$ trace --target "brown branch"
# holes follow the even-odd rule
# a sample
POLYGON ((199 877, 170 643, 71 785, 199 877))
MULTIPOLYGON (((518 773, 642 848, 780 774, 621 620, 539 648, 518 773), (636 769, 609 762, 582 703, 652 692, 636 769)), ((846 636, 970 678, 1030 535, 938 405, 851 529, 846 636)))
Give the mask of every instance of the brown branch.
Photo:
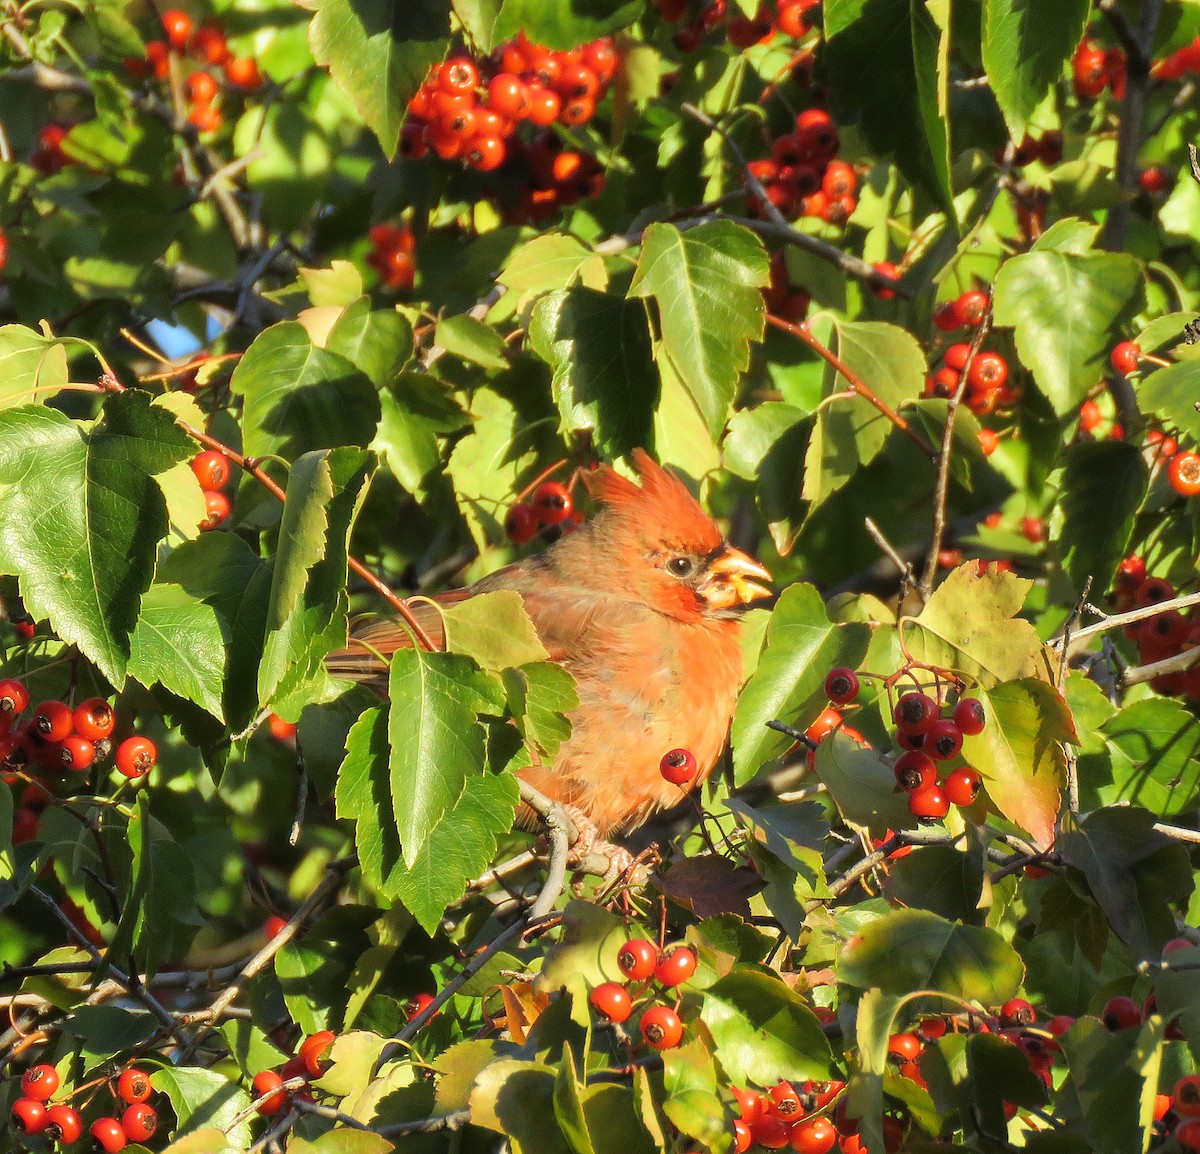
POLYGON ((794 324, 769 313, 766 319, 770 325, 801 340, 844 377, 854 392, 870 403, 899 430, 905 434, 930 460, 936 460, 938 455, 931 443, 903 417, 886 403, 830 350, 813 336, 807 326, 794 324))
MULTIPOLYGON (((1070 639, 1075 643, 1120 627, 1148 619, 1171 610, 1182 610, 1200 604, 1200 591, 1122 613, 1105 616, 1102 621, 1074 632, 1070 639)), ((1063 646, 1065 638, 1061 635, 1048 640, 1047 645, 1056 648, 1063 646)))
POLYGON ((1200 663, 1200 647, 1193 647, 1167 658, 1143 665, 1127 667, 1119 677, 1118 684, 1123 688, 1153 680, 1160 677, 1189 671, 1200 663))

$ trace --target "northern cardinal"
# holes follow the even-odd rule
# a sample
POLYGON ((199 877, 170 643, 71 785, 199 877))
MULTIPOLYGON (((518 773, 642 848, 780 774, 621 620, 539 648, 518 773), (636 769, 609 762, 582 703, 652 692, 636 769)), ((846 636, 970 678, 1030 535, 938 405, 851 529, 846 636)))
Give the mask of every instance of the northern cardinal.
MULTIPOLYGON (((680 802, 681 788, 664 780, 659 765, 667 752, 684 748, 695 758, 700 782, 710 773, 724 746, 743 674, 738 618, 745 605, 771 593, 756 581, 772 579, 764 566, 728 544, 717 527, 677 477, 637 449, 632 455, 641 487, 604 465, 585 477, 586 487, 603 506, 594 518, 541 553, 497 571, 468 588, 439 595, 445 604, 497 589, 518 591, 546 650, 575 678, 580 704, 569 714, 573 730, 552 764, 535 764, 518 775, 601 836, 631 830, 655 811, 680 802)), ((386 692, 386 656, 413 643, 404 628, 388 620, 373 620, 353 630, 348 648, 326 659, 330 673, 386 692)), ((435 643, 444 643, 439 613, 418 601, 412 608, 435 643)))

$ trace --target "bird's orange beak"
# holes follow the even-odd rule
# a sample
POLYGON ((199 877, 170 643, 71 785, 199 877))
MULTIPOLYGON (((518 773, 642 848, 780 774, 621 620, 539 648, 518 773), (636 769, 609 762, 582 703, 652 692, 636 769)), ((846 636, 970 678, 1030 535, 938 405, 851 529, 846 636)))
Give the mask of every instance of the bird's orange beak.
POLYGON ((708 564, 705 577, 698 590, 710 610, 732 609, 772 595, 769 586, 758 584, 757 580, 771 582, 772 576, 766 568, 746 554, 726 544, 708 564))

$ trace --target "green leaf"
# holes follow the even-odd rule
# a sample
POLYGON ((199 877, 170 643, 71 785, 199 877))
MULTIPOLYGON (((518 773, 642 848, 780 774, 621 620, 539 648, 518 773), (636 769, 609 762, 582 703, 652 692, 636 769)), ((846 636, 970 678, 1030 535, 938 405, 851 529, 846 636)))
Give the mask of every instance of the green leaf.
POLYGON ((66 350, 62 343, 21 325, 11 324, 0 326, 0 410, 11 406, 41 404, 55 395, 57 390, 69 382, 66 350))
POLYGON ((503 369, 508 365, 507 348, 501 335, 493 328, 467 314, 458 314, 441 319, 436 326, 434 342, 445 349, 447 353, 468 362, 492 369, 503 369))
POLYGON ((368 378, 343 356, 314 345, 303 326, 295 322, 282 322, 263 331, 243 354, 231 378, 230 389, 244 397, 243 451, 250 456, 273 454, 292 460, 308 450, 354 445, 365 447, 373 438, 380 413, 377 392, 368 378))
POLYGON ((1089 0, 1070 0, 1049 6, 1033 0, 984 0, 982 54, 990 86, 1003 113, 1012 139, 1019 143, 1024 137, 1031 115, 1061 76, 1084 32, 1090 9, 1089 0))
POLYGON ((979 906, 984 880, 984 860, 980 854, 965 851, 953 846, 915 847, 910 854, 890 864, 884 888, 885 896, 897 907, 923 909, 950 920, 978 924, 984 915, 979 906))
POLYGON ((654 298, 658 306, 664 351, 699 408, 712 435, 716 437, 724 426, 742 371, 749 365, 750 343, 761 339, 766 321, 760 288, 769 282, 768 262, 762 243, 754 234, 740 226, 719 220, 682 232, 670 224, 654 223, 647 228, 629 296, 654 298))
POLYGON ((249 1120, 231 1125, 238 1116, 250 1106, 250 1100, 245 1091, 216 1071, 194 1066, 170 1066, 153 1071, 150 1080, 154 1088, 168 1097, 178 1122, 174 1135, 175 1139, 205 1128, 226 1130, 225 1137, 230 1145, 246 1150, 253 1141, 249 1120))
POLYGON ((463 794, 469 779, 480 777, 485 767, 484 730, 477 717, 479 711, 498 713, 503 705, 497 701, 497 686, 471 659, 458 655, 407 649, 394 653, 390 668, 388 738, 391 749, 389 767, 392 801, 405 864, 412 868, 422 847, 463 794))
POLYGON ((513 251, 496 279, 517 296, 519 302, 526 297, 566 289, 582 277, 589 287, 603 289, 605 279, 602 258, 595 255, 573 235, 551 232, 533 238, 513 251))
POLYGON ((983 705, 987 721, 980 735, 964 736, 963 757, 982 775, 989 800, 1000 813, 1029 834, 1041 848, 1053 844, 1067 766, 1063 742, 1075 743, 1078 739, 1068 705, 1051 684, 1034 678, 1027 678, 972 692, 983 705))
POLYGON ((510 710, 523 737, 538 749, 546 763, 553 760, 562 744, 571 734, 571 722, 565 715, 578 706, 579 700, 572 675, 561 666, 548 661, 524 664, 519 668, 505 670, 502 675, 510 710))
POLYGON ((415 495, 422 493, 430 476, 441 464, 440 436, 456 431, 468 423, 468 418, 445 386, 438 380, 425 373, 405 372, 398 377, 380 394, 381 416, 376 438, 371 444, 396 479, 406 490, 415 495))
POLYGON ((324 346, 331 352, 343 357, 354 365, 378 388, 388 386, 411 356, 413 349, 413 333, 408 321, 395 310, 372 310, 369 297, 360 297, 345 308, 329 332, 324 346))
POLYGON ((1063 553, 1063 565, 1076 591, 1081 593, 1088 578, 1093 578, 1093 589, 1108 589, 1120 561, 1127 555, 1134 526, 1134 517, 1146 495, 1149 482, 1149 473, 1138 446, 1122 441, 1107 440, 1074 445, 1067 452, 1061 497, 1062 527, 1056 536, 1063 553))
POLYGON ((885 994, 900 996, 921 990, 938 991, 960 998, 994 1006, 1016 995, 1025 969, 1018 954, 998 932, 982 927, 957 925, 926 911, 907 910, 888 913, 868 923, 846 946, 838 962, 838 979, 863 989, 878 988, 885 994))
POLYGON ((1168 1022, 1177 1019, 1183 1030, 1194 1060, 1200 1053, 1200 984, 1196 980, 1196 972, 1200 965, 1200 948, 1194 945, 1172 952, 1154 979, 1158 1013, 1168 1022))
POLYGON ((340 1030, 347 997, 347 983, 359 958, 371 946, 366 930, 378 916, 378 910, 367 907, 346 905, 328 911, 300 937, 292 940, 279 951, 274 960, 275 972, 287 1010, 306 1035, 327 1028, 340 1030))
MULTIPOLYGON (((872 461, 879 453, 894 426, 873 404, 858 395, 834 400, 819 410, 805 457, 803 497, 815 507, 844 486, 858 470, 872 461)), ((894 410, 903 402, 921 396, 926 372, 925 356, 916 340, 902 328, 881 322, 836 322, 837 355, 877 396, 894 410)), ((850 389, 849 383, 831 368, 826 369, 822 391, 823 399, 850 389)))
POLYGON ((956 669, 988 686, 1044 672, 1047 668, 1041 642, 1032 624, 1018 616, 1032 582, 991 568, 981 573, 974 561, 951 571, 904 633, 912 657, 927 664, 956 669))
POLYGON ((643 6, 640 0, 564 0, 548 5, 540 0, 505 0, 491 34, 495 43, 524 32, 531 41, 555 50, 566 51, 588 41, 629 26, 642 14, 643 6))
POLYGON ((749 969, 736 968, 732 973, 716 982, 706 991, 700 1016, 712 1033, 722 1065, 734 1084, 774 1085, 779 1080, 828 1079, 834 1058, 820 1024, 805 1000, 776 976, 749 969))
POLYGON ((90 1065, 93 1061, 110 1058, 122 1051, 144 1042, 156 1033, 157 1023, 149 1014, 134 1014, 130 1010, 111 1005, 82 1005, 73 1010, 63 1023, 63 1031, 80 1040, 83 1052, 90 1065))
POLYGON ((450 651, 471 657, 481 668, 497 671, 534 662, 548 661, 549 657, 525 608, 523 598, 514 590, 497 590, 469 597, 455 604, 444 607, 443 618, 446 628, 446 648, 450 651))
POLYGON ((544 1064, 505 1057, 490 1063, 477 1077, 470 1093, 471 1121, 473 1125, 489 1129, 503 1135, 516 1154, 572 1154, 572 1149, 565 1140, 557 1124, 546 1124, 555 1117, 555 1070, 544 1064))
POLYGON ((299 695, 310 700, 327 679, 322 666, 323 657, 345 640, 347 556, 351 529, 366 492, 371 464, 371 454, 348 447, 305 454, 295 462, 289 474, 266 621, 266 639, 258 674, 259 708, 282 706, 287 697, 299 695))
POLYGON ((26 606, 35 618, 47 618, 62 640, 76 645, 117 686, 124 680, 141 595, 151 584, 157 546, 168 530, 165 501, 154 478, 191 454, 195 448, 166 412, 151 405, 147 394, 134 391, 109 397, 95 426, 87 433, 62 413, 39 406, 0 411, 0 490, 5 490, 5 515, 0 521, 0 568, 17 576, 26 606))
POLYGON ((222 698, 225 670, 227 628, 215 609, 180 586, 169 584, 153 584, 142 599, 141 612, 132 637, 128 673, 148 688, 159 683, 176 695, 199 705, 221 721, 225 720, 222 698))
POLYGON ((1194 809, 1200 797, 1200 726, 1194 714, 1176 701, 1157 697, 1135 702, 1125 707, 1103 723, 1099 734, 1117 749, 1122 757, 1114 766, 1114 781, 1111 787, 1100 786, 1100 794, 1106 804, 1130 803, 1152 811, 1165 818, 1178 817, 1194 809))
POLYGON ((825 737, 818 746, 816 754, 816 773, 829 792, 843 818, 857 826, 868 829, 875 836, 882 836, 888 828, 893 830, 910 827, 914 822, 906 795, 897 791, 894 770, 874 748, 859 743, 846 735, 839 729, 825 737))
POLYGON ((1194 887, 1186 848, 1154 829, 1156 815, 1137 806, 1106 807, 1086 815, 1059 835, 1056 845, 1064 861, 1082 872, 1097 903, 1101 906, 1114 933, 1126 943, 1137 960, 1157 960, 1166 941, 1175 936, 1175 922, 1170 903, 1187 899, 1194 887))
POLYGON ((1061 417, 1081 405, 1088 392, 1105 373, 1112 332, 1122 314, 1136 307, 1141 297, 1142 263, 1128 254, 1038 250, 1016 256, 1002 265, 994 280, 994 316, 996 325, 1013 328, 1021 362, 1031 370, 1038 386, 1061 417))
POLYGON ((1200 414, 1193 405, 1200 391, 1200 360, 1183 360, 1151 372, 1137 387, 1138 403, 1143 412, 1156 416, 1164 423, 1176 428, 1187 438, 1193 441, 1200 441, 1200 414))
POLYGON ((529 334, 532 349, 553 368, 553 390, 565 433, 591 429, 597 444, 608 456, 622 456, 651 442, 653 419, 659 396, 659 375, 654 361, 645 308, 642 304, 581 286, 544 295, 533 311, 529 334))
POLYGON ((803 729, 814 721, 827 703, 823 682, 830 668, 841 664, 855 668, 866 652, 870 636, 869 628, 857 623, 843 626, 831 623, 816 588, 807 584, 794 584, 785 589, 772 611, 765 646, 757 667, 740 696, 732 727, 736 784, 741 785, 754 776, 766 762, 782 755, 793 743, 792 739, 766 727, 766 721, 779 720, 803 729))
POLYGON ((937 44, 939 33, 924 6, 907 0, 828 0, 822 5, 826 43, 824 64, 837 104, 851 114, 844 119, 857 118, 870 145, 879 152, 890 155, 907 179, 922 188, 953 221, 955 217, 949 169, 948 125, 938 109, 937 44))
POLYGON ((355 824, 355 844, 364 878, 375 889, 385 892, 391 887, 390 877, 402 867, 400 849, 387 769, 388 755, 386 713, 381 707, 365 710, 350 729, 346 741, 346 756, 338 771, 335 792, 336 813, 339 818, 353 820, 355 824))
POLYGON ((329 68, 332 78, 379 140, 385 154, 394 154, 407 104, 426 77, 431 66, 441 61, 449 44, 449 6, 436 0, 322 0, 309 28, 309 43, 315 62, 329 68))

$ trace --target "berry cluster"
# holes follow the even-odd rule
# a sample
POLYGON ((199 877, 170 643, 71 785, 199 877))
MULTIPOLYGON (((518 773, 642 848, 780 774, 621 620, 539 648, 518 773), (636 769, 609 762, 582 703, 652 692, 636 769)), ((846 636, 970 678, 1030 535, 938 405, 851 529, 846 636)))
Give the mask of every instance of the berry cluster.
POLYGON ((229 458, 222 451, 209 449, 202 451, 191 462, 191 468, 203 491, 206 507, 206 518, 200 524, 201 531, 208 531, 218 528, 226 522, 232 511, 231 503, 223 491, 232 479, 232 466, 229 458))
POLYGON ((565 148, 562 139, 552 130, 539 135, 525 148, 524 157, 529 169, 529 177, 520 186, 516 210, 509 214, 514 222, 534 222, 550 216, 562 207, 599 196, 605 185, 604 171, 596 160, 589 154, 565 148))
POLYGON ((162 12, 161 23, 165 39, 155 39, 146 43, 146 58, 129 58, 122 63, 128 75, 135 78, 153 77, 157 80, 165 80, 170 76, 172 55, 189 58, 200 66, 187 73, 184 86, 189 103, 188 120, 200 133, 218 132, 223 123, 220 101, 223 84, 214 70, 219 70, 225 86, 245 93, 262 85, 262 76, 253 57, 233 57, 220 24, 207 20, 197 27, 187 13, 174 8, 162 12))
MULTIPOLYGON (((1052 166, 1061 162, 1064 152, 1064 138, 1060 131, 1046 131, 1037 139, 1026 134, 1013 151, 1012 162, 1014 167, 1022 168, 1035 161, 1039 161, 1046 166, 1052 166)), ((999 150, 996 156, 997 163, 1003 162, 1004 150, 999 150)))
POLYGON ((1155 62, 1152 68, 1152 74, 1157 80, 1170 81, 1179 80, 1189 73, 1200 73, 1200 36, 1197 36, 1193 41, 1162 59, 1155 62))
POLYGON ((971 345, 960 342, 949 346, 943 355, 941 368, 926 378, 924 396, 949 398, 957 392, 965 368, 967 373, 967 384, 963 399, 968 408, 978 416, 990 415, 1002 410, 1011 410, 1020 400, 1022 391, 1019 385, 1009 383, 1009 365, 1001 353, 980 350, 971 360, 971 345))
MULTIPOLYGON (((644 939, 630 939, 619 949, 617 964, 628 983, 605 982, 594 987, 589 995, 589 1004, 606 1021, 620 1025, 631 1017, 638 999, 651 1000, 650 990, 652 981, 665 990, 673 990, 689 980, 697 969, 697 957, 689 947, 678 946, 662 951, 653 943, 644 939)), ((672 1049, 680 1044, 685 1028, 676 1006, 651 1001, 639 1019, 639 1031, 645 1044, 656 1050, 672 1049)))
POLYGON ((828 1110, 843 1092, 845 1084, 840 1081, 808 1081, 797 1084, 783 1080, 766 1091, 753 1088, 731 1087, 735 1102, 734 1149, 739 1154, 754 1145, 769 1149, 781 1149, 788 1145, 799 1154, 828 1154, 842 1137, 828 1110))
POLYGON ((940 331, 949 332, 965 328, 976 328, 985 319, 989 306, 988 293, 978 289, 972 289, 964 292, 953 300, 947 301, 938 306, 933 315, 934 324, 940 331))
MULTIPOLYGON (((24 684, 16 679, 0 680, 0 769, 10 785, 31 766, 47 771, 84 771, 105 761, 112 752, 112 736, 116 727, 116 715, 111 705, 101 697, 90 698, 73 708, 61 700, 52 699, 41 702, 24 721, 20 716, 29 708, 30 696, 24 684)), ((149 738, 135 734, 117 745, 113 760, 118 771, 127 778, 141 778, 153 767, 158 753, 149 738)))
POLYGON ((785 253, 780 251, 772 254, 770 261, 770 282, 763 292, 764 302, 769 313, 789 322, 798 323, 804 320, 811 304, 811 298, 808 292, 793 285, 786 264, 785 253))
MULTIPOLYGON (((803 110, 796 116, 794 130, 774 139, 770 158, 751 161, 747 169, 759 181, 769 202, 786 217, 815 217, 840 227, 844 225, 856 208, 857 173, 849 164, 836 158, 840 145, 840 135, 836 124, 825 109, 814 107, 803 110)), ((766 208, 757 197, 751 197, 747 210, 753 215, 763 216, 766 208)))
POLYGON ((1074 89, 1076 96, 1082 99, 1096 99, 1106 88, 1110 88, 1118 101, 1124 94, 1126 75, 1126 56, 1123 50, 1116 48, 1103 49, 1085 36, 1076 50, 1072 63, 1074 89))
MULTIPOLYGON (((21 1080, 21 1097, 16 1100, 10 1110, 14 1128, 23 1135, 40 1135, 63 1146, 72 1145, 82 1137, 83 1123, 78 1111, 67 1103, 49 1104, 60 1088, 60 1077, 55 1066, 41 1063, 26 1070, 21 1080)), ((109 1086, 115 1108, 112 1115, 97 1118, 88 1129, 97 1150, 106 1154, 118 1154, 129 1142, 144 1143, 153 1137, 158 1127, 158 1114, 151 1102, 152 1088, 148 1074, 134 1067, 127 1067, 118 1077, 115 1088, 109 1086)))
POLYGON ((432 70, 408 105, 409 116, 403 129, 402 152, 414 159, 432 151, 444 160, 459 159, 479 171, 493 171, 509 156, 508 143, 523 121, 544 128, 556 123, 575 128, 591 120, 616 71, 618 60, 613 40, 604 37, 567 52, 556 52, 530 42, 523 32, 482 61, 461 52, 432 70))
POLYGON ((409 225, 376 224, 369 229, 371 249, 367 257, 367 263, 376 270, 383 286, 392 291, 408 292, 413 288, 416 268, 415 257, 416 239, 409 225))
POLYGON ((504 522, 505 531, 510 541, 517 546, 528 543, 544 528, 554 526, 564 529, 575 526, 582 522, 582 512, 575 507, 569 488, 558 482, 545 482, 537 487, 529 501, 519 501, 510 507, 504 522))
MULTIPOLYGON (((1125 635, 1137 645, 1139 663, 1145 665, 1163 660, 1200 645, 1200 618, 1171 609, 1125 627, 1125 635)), ((1174 598, 1178 594, 1172 582, 1162 577, 1147 576, 1146 563, 1140 556, 1132 555, 1123 560, 1119 568, 1113 600, 1118 612, 1149 607, 1174 598)), ((1182 695, 1193 701, 1200 701, 1200 666, 1187 671, 1162 675, 1151 680, 1150 685, 1156 692, 1166 695, 1182 695)))
POLYGON ((30 164, 40 173, 45 176, 52 176, 74 162, 65 152, 62 147, 69 130, 67 126, 53 122, 43 127, 39 132, 37 145, 30 155, 30 164))
POLYGON ((652 0, 653 5, 665 22, 675 24, 687 18, 688 23, 673 33, 673 43, 680 52, 689 53, 697 51, 708 33, 723 27, 729 43, 741 51, 770 39, 777 33, 796 39, 804 36, 814 27, 816 11, 821 0, 775 0, 774 4, 761 3, 754 17, 748 17, 735 6, 735 14, 730 19, 728 0, 701 0, 697 6, 689 0, 652 0))
POLYGON ((305 1038, 295 1055, 276 1069, 264 1070, 255 1075, 252 1082, 253 1095, 258 1113, 267 1116, 278 1114, 293 1097, 310 1102, 314 1099, 307 1082, 322 1076, 329 1067, 328 1053, 337 1036, 331 1030, 321 1030, 305 1038), (284 1088, 285 1084, 301 1078, 303 1086, 284 1088))

